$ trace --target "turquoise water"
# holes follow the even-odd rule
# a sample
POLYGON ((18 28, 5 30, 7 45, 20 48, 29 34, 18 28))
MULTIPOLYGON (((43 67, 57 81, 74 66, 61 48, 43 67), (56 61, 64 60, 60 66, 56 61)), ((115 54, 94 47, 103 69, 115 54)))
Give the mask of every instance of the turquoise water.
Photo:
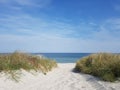
POLYGON ((81 58, 85 56, 87 56, 91 54, 92 53, 33 53, 36 55, 42 55, 48 58, 56 60, 58 63, 74 63, 81 58))

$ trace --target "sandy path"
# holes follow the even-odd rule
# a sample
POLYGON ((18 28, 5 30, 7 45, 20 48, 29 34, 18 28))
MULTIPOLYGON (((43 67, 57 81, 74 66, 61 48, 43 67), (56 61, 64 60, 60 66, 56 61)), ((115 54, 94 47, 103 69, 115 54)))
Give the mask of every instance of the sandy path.
POLYGON ((30 74, 30 73, 23 71, 24 74, 23 75, 20 82, 18 83, 16 83, 7 79, 6 81, 5 77, 1 77, 0 80, 0 90, 120 90, 120 83, 108 83, 100 81, 91 76, 78 73, 73 72, 73 67, 74 69, 75 64, 71 63, 68 64, 58 64, 58 68, 57 68, 50 72, 46 75, 44 75, 40 73, 39 73, 36 75, 35 76, 30 74))

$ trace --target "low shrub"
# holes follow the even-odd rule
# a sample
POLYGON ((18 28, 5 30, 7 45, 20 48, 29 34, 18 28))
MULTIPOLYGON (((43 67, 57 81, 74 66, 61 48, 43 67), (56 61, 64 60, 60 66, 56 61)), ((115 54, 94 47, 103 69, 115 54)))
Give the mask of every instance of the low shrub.
POLYGON ((118 54, 102 53, 96 53, 98 54, 93 54, 89 56, 83 58, 77 61, 76 64, 75 69, 80 72, 87 73, 85 74, 90 74, 98 77, 102 79, 102 80, 109 81, 114 82, 112 81, 118 80, 116 79, 120 77, 120 55, 118 54))
POLYGON ((10 76, 12 79, 17 81, 19 77, 18 70, 21 71, 22 69, 28 71, 29 73, 32 69, 32 71, 37 71, 35 72, 39 71, 43 72, 45 74, 49 71, 56 67, 57 67, 56 61, 47 59, 47 58, 36 56, 20 52, 15 52, 11 54, 2 55, 1 53, 0 58, 0 72, 4 72, 6 74, 10 75, 10 76))

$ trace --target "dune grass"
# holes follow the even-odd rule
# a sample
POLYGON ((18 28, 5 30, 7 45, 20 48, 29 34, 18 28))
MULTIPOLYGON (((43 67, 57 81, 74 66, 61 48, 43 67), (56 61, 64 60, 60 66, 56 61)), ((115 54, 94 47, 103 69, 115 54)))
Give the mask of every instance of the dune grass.
POLYGON ((19 52, 15 52, 11 54, 3 55, 1 53, 0 58, 0 73, 4 73, 3 72, 8 75, 14 80, 18 81, 20 77, 20 71, 23 70, 30 72, 31 71, 37 71, 35 72, 39 71, 45 74, 49 71, 50 71, 54 68, 58 66, 57 65, 56 61, 47 59, 48 58, 43 58, 42 56, 42 58, 38 56, 32 55, 25 53, 19 52))
POLYGON ((89 56, 85 57, 80 60, 78 60, 76 64, 75 69, 76 70, 80 72, 87 73, 85 74, 90 74, 98 77, 102 79, 103 80, 112 82, 118 79, 119 77, 120 79, 120 55, 118 54, 103 53, 99 53, 97 54, 93 54, 89 56))

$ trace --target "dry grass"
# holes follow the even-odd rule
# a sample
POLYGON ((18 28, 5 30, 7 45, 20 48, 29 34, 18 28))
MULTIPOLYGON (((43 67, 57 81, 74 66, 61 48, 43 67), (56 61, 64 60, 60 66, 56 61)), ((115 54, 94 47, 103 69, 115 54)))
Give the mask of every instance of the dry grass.
POLYGON ((107 81, 111 81, 112 82, 116 80, 120 77, 120 55, 118 54, 103 53, 99 53, 97 54, 93 54, 89 56, 85 57, 78 61, 77 61, 75 69, 78 71, 89 74, 99 77, 103 80, 107 81))
POLYGON ((57 67, 57 65, 55 61, 54 60, 50 60, 46 58, 41 58, 38 56, 34 56, 29 54, 18 52, 14 52, 14 53, 6 55, 0 55, 0 72, 4 72, 5 74, 10 75, 10 77, 14 80, 18 81, 20 73, 20 71, 19 73, 17 72, 22 70, 22 69, 28 71, 29 73, 32 69, 32 71, 37 71, 35 72, 39 71, 44 73, 45 74, 49 71, 56 67, 57 67))

